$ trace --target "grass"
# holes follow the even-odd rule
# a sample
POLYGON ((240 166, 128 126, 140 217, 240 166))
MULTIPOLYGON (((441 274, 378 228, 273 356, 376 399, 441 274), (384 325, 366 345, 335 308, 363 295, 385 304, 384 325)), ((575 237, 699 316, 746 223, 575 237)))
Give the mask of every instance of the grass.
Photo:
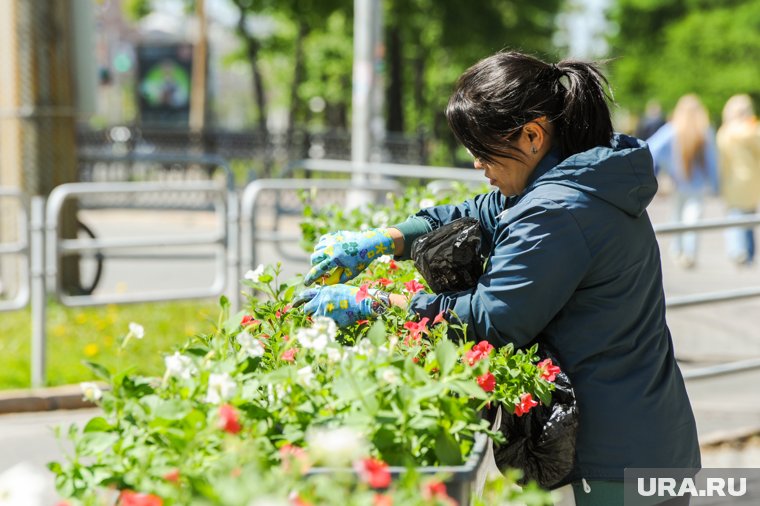
MULTIPOLYGON (((93 361, 113 370, 135 365, 137 373, 159 376, 163 371, 163 357, 194 334, 210 332, 214 327, 220 308, 215 300, 191 301, 104 306, 81 308, 70 308, 52 303, 48 305, 47 322, 47 385, 52 386, 77 383, 95 378, 82 361, 93 361), (120 342, 127 333, 130 321, 141 324, 146 331, 142 340, 132 339, 124 350, 119 349, 120 342)), ((0 314, 0 355, 2 362, 0 369, 0 389, 30 388, 31 312, 27 309, 0 314)))

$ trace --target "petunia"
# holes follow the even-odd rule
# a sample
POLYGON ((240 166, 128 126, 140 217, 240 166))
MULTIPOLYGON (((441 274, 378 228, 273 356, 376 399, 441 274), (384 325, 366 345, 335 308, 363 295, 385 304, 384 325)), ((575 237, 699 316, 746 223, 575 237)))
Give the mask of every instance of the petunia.
POLYGON ((361 479, 367 483, 373 488, 386 488, 390 485, 392 478, 387 464, 381 460, 370 458, 355 462, 354 466, 361 479))
POLYGON ((92 402, 96 402, 102 398, 103 394, 102 390, 100 389, 98 385, 92 382, 81 382, 80 386, 85 400, 92 402))
POLYGON ((144 335, 144 327, 139 324, 134 322, 130 322, 128 326, 130 334, 137 339, 143 339, 144 335))
POLYGON ((166 373, 168 376, 188 380, 197 372, 197 369, 190 358, 176 351, 174 354, 164 358, 166 369, 166 373))
POLYGON ((160 497, 150 494, 140 493, 128 490, 124 490, 120 493, 118 505, 123 506, 163 506, 163 501, 160 497))
POLYGON ((255 319, 250 315, 245 315, 242 319, 240 324, 244 327, 261 323, 260 321, 255 319))
POLYGON ((237 387, 236 383, 228 373, 217 374, 213 373, 209 375, 208 384, 208 391, 205 399, 207 403, 217 404, 232 397, 234 394, 237 387))
POLYGON ((297 353, 297 349, 295 348, 290 348, 282 353, 281 358, 283 361, 290 362, 294 362, 296 353, 297 353))
POLYGON ((238 434, 241 430, 241 425, 240 425, 237 412, 234 407, 228 404, 224 404, 219 407, 218 413, 220 420, 218 425, 220 429, 231 434, 238 434))
POLYGON ((244 278, 251 281, 255 283, 259 281, 259 279, 264 272, 265 268, 264 264, 260 264, 255 270, 250 270, 245 273, 244 278))
POLYGON ((477 378, 477 383, 484 391, 489 392, 493 391, 495 389, 496 383, 494 375, 487 371, 486 373, 478 377, 477 378))
POLYGON ((356 302, 360 302, 365 299, 371 296, 368 292, 369 288, 369 284, 365 283, 360 286, 359 289, 356 294, 356 302))
POLYGON ((538 403, 532 399, 532 394, 528 393, 525 393, 520 396, 520 401, 515 407, 515 413, 518 417, 529 412, 532 408, 538 405, 538 403))
POLYGON ((409 281, 404 283, 405 288, 410 292, 415 293, 424 289, 425 287, 415 279, 413 279, 409 281))
POLYGON ((556 377, 561 371, 559 367, 553 364, 552 360, 548 358, 536 364, 538 368, 541 372, 541 378, 547 381, 552 382, 556 381, 556 377))

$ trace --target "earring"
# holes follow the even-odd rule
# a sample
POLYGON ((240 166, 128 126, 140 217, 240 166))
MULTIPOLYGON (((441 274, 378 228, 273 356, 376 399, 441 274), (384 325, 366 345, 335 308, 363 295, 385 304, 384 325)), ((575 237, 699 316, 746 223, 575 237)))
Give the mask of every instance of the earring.
POLYGON ((532 145, 531 148, 531 153, 535 155, 537 152, 537 151, 536 147, 532 145))

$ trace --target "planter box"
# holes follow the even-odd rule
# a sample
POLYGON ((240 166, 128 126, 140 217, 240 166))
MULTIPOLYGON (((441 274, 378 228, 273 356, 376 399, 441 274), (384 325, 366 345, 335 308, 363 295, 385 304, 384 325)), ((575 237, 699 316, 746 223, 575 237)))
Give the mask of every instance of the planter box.
MULTIPOLYGON (((466 462, 457 466, 424 466, 416 469, 422 476, 433 476, 439 474, 445 474, 449 476, 445 481, 448 495, 457 501, 460 506, 470 506, 473 494, 479 494, 482 480, 477 480, 486 470, 488 449, 490 440, 485 434, 476 434, 473 447, 466 462)), ((335 472, 337 468, 316 467, 309 470, 308 475, 321 474, 329 474, 335 472)), ((406 468, 392 465, 389 469, 394 479, 406 472, 406 468)))

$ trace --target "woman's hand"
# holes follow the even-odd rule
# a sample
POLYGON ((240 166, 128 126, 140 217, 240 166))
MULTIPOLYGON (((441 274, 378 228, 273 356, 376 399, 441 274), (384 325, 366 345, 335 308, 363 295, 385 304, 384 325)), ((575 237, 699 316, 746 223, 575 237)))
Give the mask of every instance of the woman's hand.
POLYGON ((366 291, 363 296, 357 297, 360 288, 339 284, 329 286, 323 286, 307 289, 300 293, 293 301, 293 308, 305 304, 303 309, 306 314, 331 317, 339 327, 344 327, 368 318, 374 314, 381 312, 380 307, 385 307, 378 301, 384 298, 388 301, 388 294, 372 289, 366 291))
POLYGON ((394 253, 394 240, 387 229, 372 229, 360 232, 341 231, 323 235, 319 240, 311 257, 312 268, 307 274, 303 283, 308 286, 320 279, 327 285, 345 282, 352 279, 367 267, 372 261, 380 256, 394 253))

